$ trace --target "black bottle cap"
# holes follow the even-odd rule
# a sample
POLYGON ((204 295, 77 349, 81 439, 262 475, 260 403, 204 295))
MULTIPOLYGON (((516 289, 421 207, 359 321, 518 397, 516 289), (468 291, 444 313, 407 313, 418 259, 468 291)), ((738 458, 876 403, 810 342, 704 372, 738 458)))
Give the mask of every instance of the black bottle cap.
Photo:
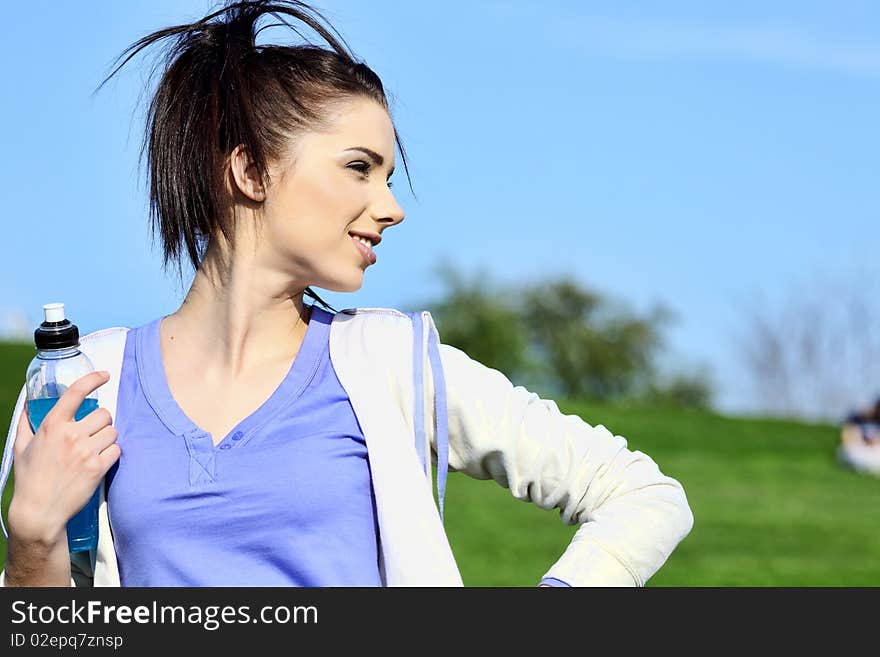
POLYGON ((53 303, 44 306, 44 314, 46 318, 34 332, 34 340, 38 350, 70 348, 79 346, 79 328, 64 317, 63 304, 53 303))

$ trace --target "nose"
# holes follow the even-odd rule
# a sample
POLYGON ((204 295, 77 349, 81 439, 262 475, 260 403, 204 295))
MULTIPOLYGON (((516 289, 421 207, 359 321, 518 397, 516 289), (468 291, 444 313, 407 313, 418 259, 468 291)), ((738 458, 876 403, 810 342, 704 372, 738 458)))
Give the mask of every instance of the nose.
POLYGON ((399 224, 405 219, 405 213, 403 208, 399 205, 390 188, 385 187, 385 193, 381 194, 380 198, 376 200, 375 210, 373 213, 373 218, 377 223, 384 224, 386 228, 399 224))

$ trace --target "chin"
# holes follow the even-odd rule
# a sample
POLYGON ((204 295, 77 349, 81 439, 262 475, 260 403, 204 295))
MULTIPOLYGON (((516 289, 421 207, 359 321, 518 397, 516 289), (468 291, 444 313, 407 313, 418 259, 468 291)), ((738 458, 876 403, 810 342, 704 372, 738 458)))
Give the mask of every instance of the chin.
POLYGON ((336 279, 327 280, 321 283, 313 283, 315 287, 335 292, 348 293, 355 292, 361 289, 363 285, 363 271, 360 273, 346 279, 348 280, 336 279))
POLYGON ((351 293, 352 292, 356 292, 360 290, 362 286, 362 281, 356 284, 352 284, 344 289, 335 290, 335 291, 351 293))

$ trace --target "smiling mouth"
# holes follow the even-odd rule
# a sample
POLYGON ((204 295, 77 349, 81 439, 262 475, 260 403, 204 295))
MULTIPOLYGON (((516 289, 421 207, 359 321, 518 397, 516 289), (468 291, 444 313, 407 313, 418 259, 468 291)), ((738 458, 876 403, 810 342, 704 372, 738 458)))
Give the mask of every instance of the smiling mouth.
POLYGON ((369 247, 358 238, 349 234, 350 239, 361 254, 367 264, 367 265, 376 264, 377 258, 371 247, 369 247))

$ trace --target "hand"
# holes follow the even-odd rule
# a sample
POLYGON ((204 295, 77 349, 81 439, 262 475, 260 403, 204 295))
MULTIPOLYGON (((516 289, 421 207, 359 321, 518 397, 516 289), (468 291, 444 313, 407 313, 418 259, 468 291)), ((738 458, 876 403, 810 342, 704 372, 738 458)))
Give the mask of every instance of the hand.
POLYGON ((18 540, 52 545, 66 538, 66 523, 88 502, 105 474, 122 453, 116 442, 118 436, 107 408, 97 408, 78 421, 74 419, 76 412, 87 395, 110 379, 107 372, 92 372, 78 379, 69 386, 43 420, 36 434, 32 430, 26 408, 21 415, 13 448, 15 471, 13 496, 9 508, 10 535, 14 532, 18 540))

